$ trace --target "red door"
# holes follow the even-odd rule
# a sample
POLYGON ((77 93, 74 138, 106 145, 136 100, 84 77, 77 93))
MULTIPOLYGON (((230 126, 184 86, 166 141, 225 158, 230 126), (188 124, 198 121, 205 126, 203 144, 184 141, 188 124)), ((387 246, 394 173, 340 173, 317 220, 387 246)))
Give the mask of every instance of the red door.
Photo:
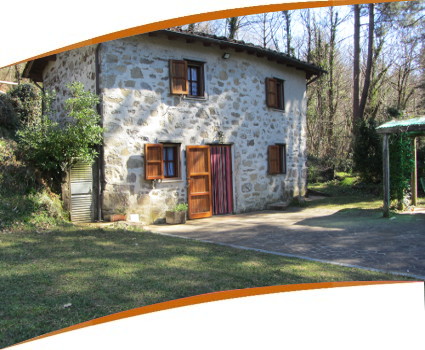
POLYGON ((213 215, 225 214, 233 213, 233 196, 232 173, 231 146, 229 145, 215 145, 210 147, 211 161, 212 195, 213 199, 213 215))
POLYGON ((189 219, 203 218, 212 216, 212 203, 211 180, 210 157, 210 150, 209 146, 187 146, 186 149, 187 176, 188 186, 188 207, 189 205, 188 213, 189 219))

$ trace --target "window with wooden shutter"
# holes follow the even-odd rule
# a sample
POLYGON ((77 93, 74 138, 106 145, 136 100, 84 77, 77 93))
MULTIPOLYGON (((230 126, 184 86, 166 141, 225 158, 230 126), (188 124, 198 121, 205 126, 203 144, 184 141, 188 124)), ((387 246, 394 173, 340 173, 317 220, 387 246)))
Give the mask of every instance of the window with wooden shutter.
POLYGON ((163 160, 163 144, 145 144, 145 180, 164 179, 163 160))
POLYGON ((176 144, 163 144, 163 161, 164 179, 176 179, 180 178, 180 144, 176 144))
POLYGON ((286 172, 286 145, 284 144, 278 144, 274 145, 270 145, 268 148, 268 172, 270 175, 279 174, 285 174, 286 172))
POLYGON ((272 145, 268 147, 268 170, 269 174, 279 174, 280 172, 280 156, 279 158, 280 153, 279 146, 277 145, 272 145))
POLYGON ((169 60, 170 78, 170 86, 171 94, 175 94, 186 95, 188 94, 188 82, 187 75, 188 70, 187 61, 181 60, 169 60))
POLYGON ((276 79, 270 78, 266 78, 266 96, 267 106, 273 108, 277 108, 277 94, 276 83, 276 79))
POLYGON ((277 109, 284 110, 284 81, 279 79, 273 78, 266 78, 266 103, 268 107, 277 109))
POLYGON ((203 68, 204 64, 201 62, 192 61, 188 61, 187 64, 188 73, 187 71, 188 81, 188 95, 191 97, 204 97, 204 73, 203 68))

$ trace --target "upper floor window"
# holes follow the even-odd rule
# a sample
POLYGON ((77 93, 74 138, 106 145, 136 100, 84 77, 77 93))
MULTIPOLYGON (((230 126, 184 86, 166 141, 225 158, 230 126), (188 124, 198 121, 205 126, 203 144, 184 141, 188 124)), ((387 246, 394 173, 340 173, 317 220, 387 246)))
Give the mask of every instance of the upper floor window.
POLYGON ((170 60, 170 88, 171 94, 175 94, 186 95, 190 97, 204 97, 204 64, 201 62, 185 60, 170 60))
POLYGON ((284 110, 284 81, 280 79, 274 78, 266 78, 266 98, 267 106, 273 108, 284 110))

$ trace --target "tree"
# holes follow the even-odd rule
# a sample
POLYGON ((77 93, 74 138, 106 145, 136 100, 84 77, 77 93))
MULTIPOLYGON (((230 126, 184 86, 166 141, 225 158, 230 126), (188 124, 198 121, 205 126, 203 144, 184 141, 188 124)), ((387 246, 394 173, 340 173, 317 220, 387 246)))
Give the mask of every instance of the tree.
POLYGON ((357 123, 361 119, 359 110, 360 106, 359 94, 360 90, 360 5, 355 3, 354 7, 354 23, 353 46, 353 95, 352 99, 353 107, 352 106, 353 114, 353 124, 357 123))
POLYGON ((228 35, 227 35, 229 39, 236 39, 238 30, 239 30, 241 22, 241 17, 232 17, 226 20, 228 32, 228 35))
POLYGON ((58 182, 63 172, 77 161, 82 160, 88 162, 93 162, 97 155, 95 146, 101 143, 103 129, 99 126, 100 118, 96 110, 96 106, 99 101, 97 95, 84 90, 83 83, 73 83, 67 86, 71 93, 71 97, 65 101, 65 109, 67 112, 67 118, 60 124, 51 120, 47 115, 42 116, 38 122, 25 125, 22 129, 18 131, 18 145, 23 159, 41 171, 46 176, 52 177, 58 182))
POLYGON ((286 52, 288 55, 292 55, 294 54, 293 49, 291 46, 292 35, 291 30, 291 22, 292 12, 290 11, 282 11, 284 21, 286 40, 286 52))

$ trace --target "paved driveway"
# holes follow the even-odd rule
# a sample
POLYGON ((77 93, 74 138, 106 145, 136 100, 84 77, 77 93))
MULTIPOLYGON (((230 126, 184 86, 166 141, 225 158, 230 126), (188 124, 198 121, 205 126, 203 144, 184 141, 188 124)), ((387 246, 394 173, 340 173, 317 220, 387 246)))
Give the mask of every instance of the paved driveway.
POLYGON ((251 249, 262 250, 288 256, 293 256, 340 264, 381 270, 411 275, 417 278, 425 279, 425 210, 399 215, 391 219, 384 219, 378 210, 344 209, 290 208, 284 212, 266 211, 235 215, 221 216, 197 220, 190 220, 184 225, 152 225, 147 228, 155 232, 251 249))

